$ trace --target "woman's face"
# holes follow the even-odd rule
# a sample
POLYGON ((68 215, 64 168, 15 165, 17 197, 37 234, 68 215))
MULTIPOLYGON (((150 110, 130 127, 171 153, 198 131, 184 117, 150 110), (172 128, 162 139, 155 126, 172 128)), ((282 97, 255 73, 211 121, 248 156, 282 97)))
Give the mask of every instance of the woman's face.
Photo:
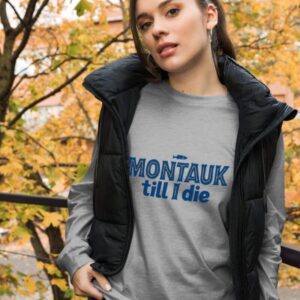
POLYGON ((164 70, 168 72, 180 72, 188 69, 198 63, 203 59, 204 53, 208 53, 207 48, 209 45, 207 30, 213 27, 217 19, 217 14, 213 15, 208 23, 207 14, 203 13, 195 0, 137 0, 136 7, 137 26, 140 33, 141 39, 145 47, 149 50, 157 64, 164 70), (159 54, 157 47, 161 44, 166 42, 175 43, 177 47, 165 51, 163 56, 159 54))

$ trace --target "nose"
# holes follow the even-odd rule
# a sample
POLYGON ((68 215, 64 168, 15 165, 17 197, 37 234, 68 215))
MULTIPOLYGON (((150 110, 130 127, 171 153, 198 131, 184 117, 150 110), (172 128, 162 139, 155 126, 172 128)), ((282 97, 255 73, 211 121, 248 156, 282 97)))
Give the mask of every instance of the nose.
POLYGON ((168 34, 169 31, 168 28, 164 22, 160 20, 155 20, 155 22, 153 22, 152 30, 152 34, 155 39, 158 39, 161 35, 168 34))

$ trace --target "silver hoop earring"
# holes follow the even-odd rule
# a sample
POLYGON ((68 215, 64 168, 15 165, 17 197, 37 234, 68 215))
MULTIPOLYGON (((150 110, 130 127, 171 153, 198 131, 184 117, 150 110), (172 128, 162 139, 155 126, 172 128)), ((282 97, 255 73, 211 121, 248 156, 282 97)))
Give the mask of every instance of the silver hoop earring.
POLYGON ((211 44, 212 42, 212 36, 213 32, 212 31, 212 27, 209 32, 209 40, 211 44))

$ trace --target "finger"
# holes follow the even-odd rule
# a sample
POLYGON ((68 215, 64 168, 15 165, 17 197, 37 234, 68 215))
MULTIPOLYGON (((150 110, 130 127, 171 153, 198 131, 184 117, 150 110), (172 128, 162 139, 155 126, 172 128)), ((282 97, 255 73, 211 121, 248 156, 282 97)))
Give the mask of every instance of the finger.
POLYGON ((86 294, 83 296, 87 296, 92 297, 98 300, 102 300, 104 299, 103 294, 98 291, 93 285, 91 281, 89 284, 85 286, 84 290, 82 290, 80 291, 86 294))
POLYGON ((74 288, 75 294, 76 292, 78 296, 90 296, 96 299, 100 299, 101 300, 103 299, 103 295, 95 288, 92 282, 93 277, 92 277, 90 273, 89 275, 88 272, 86 277, 82 277, 81 280, 76 281, 75 279, 74 284, 74 288))
POLYGON ((112 288, 109 282, 105 276, 101 274, 94 271, 92 271, 92 273, 94 277, 97 281, 101 288, 102 288, 107 291, 110 291, 112 288))
POLYGON ((74 288, 75 295, 79 296, 83 296, 87 297, 88 295, 79 289, 78 288, 74 288))

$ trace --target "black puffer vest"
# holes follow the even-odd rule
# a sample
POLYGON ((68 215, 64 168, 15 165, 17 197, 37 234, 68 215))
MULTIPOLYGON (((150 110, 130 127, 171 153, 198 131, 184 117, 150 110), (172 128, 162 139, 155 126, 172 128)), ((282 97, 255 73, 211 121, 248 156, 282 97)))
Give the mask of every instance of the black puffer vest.
MULTIPOLYGON (((264 191, 274 159, 277 141, 280 133, 283 121, 293 119, 297 114, 297 110, 284 103, 277 101, 270 93, 268 87, 261 82, 229 56, 223 55, 218 57, 218 64, 220 72, 220 82, 225 85, 239 108, 239 129, 235 147, 234 176, 230 200, 227 209, 229 224, 228 230, 230 246, 230 255, 234 287, 237 300, 255 300, 259 299, 258 273, 256 268, 264 231, 266 206, 264 191)), ((128 254, 133 233, 134 216, 128 170, 128 160, 127 135, 140 95, 141 88, 148 83, 149 74, 145 69, 136 53, 108 64, 94 71, 85 78, 83 85, 97 98, 104 103, 100 114, 97 140, 100 146, 94 176, 94 218, 89 237, 89 242, 93 250, 92 255, 96 262, 91 266, 97 271, 105 275, 114 275, 121 271, 124 265, 128 254)))

